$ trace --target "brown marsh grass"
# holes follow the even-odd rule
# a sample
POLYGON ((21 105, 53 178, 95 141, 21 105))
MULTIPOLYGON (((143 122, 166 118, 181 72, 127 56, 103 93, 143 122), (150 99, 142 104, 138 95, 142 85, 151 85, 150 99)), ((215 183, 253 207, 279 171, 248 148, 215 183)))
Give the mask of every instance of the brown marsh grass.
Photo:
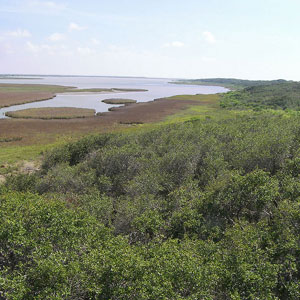
POLYGON ((91 109, 82 108, 66 107, 46 107, 44 108, 34 108, 26 109, 15 111, 6 112, 6 116, 14 118, 39 119, 65 119, 80 118, 93 117, 95 114, 95 110, 91 109))

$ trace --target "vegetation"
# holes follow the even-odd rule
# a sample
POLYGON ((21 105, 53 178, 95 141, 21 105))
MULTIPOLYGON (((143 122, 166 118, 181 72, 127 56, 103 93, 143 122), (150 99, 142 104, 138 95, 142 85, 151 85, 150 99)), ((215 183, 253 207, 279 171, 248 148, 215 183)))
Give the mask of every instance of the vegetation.
POLYGON ((181 84, 203 85, 216 86, 222 86, 233 90, 240 89, 247 87, 266 85, 276 85, 280 83, 286 83, 287 81, 282 79, 274 80, 246 80, 230 78, 210 78, 206 79, 190 79, 186 80, 184 79, 176 81, 170 83, 181 84))
POLYGON ((141 89, 133 89, 111 88, 100 88, 82 89, 78 89, 74 87, 68 86, 51 85, 35 84, 12 84, 0 83, 0 107, 6 107, 14 105, 47 100, 53 98, 58 93, 103 93, 126 92, 142 92, 147 90, 141 89))
POLYGON ((270 85, 256 86, 246 88, 240 91, 236 91, 227 93, 223 95, 221 102, 221 106, 225 108, 238 109, 245 109, 249 108, 254 109, 285 109, 300 110, 300 83, 296 82, 287 82, 274 85, 270 85))
POLYGON ((297 115, 266 112, 248 113, 233 118, 197 120, 124 133, 106 134, 91 136, 55 149, 47 153, 43 161, 41 171, 30 175, 20 175, 9 177, 1 190, 1 224, 1 296, 8 299, 298 299, 300 287, 299 268, 299 189, 299 157, 300 121, 297 115))
POLYGON ((41 80, 44 78, 38 77, 25 77, 10 75, 0 75, 0 80, 9 80, 13 79, 22 80, 34 80, 38 79, 41 80))
POLYGON ((6 182, 0 186, 0 298, 7 299, 192 299, 219 300, 300 299, 300 119, 296 104, 297 84, 287 82, 272 86, 253 87, 224 95, 221 100, 222 108, 217 106, 219 95, 195 96, 184 95, 171 98, 167 101, 186 101, 198 99, 203 105, 193 106, 170 117, 159 124, 141 125, 122 132, 97 134, 61 145, 45 153, 40 170, 30 174, 19 174, 6 177, 6 182), (257 92, 252 98, 261 106, 260 110, 249 100, 241 100, 251 89, 257 92), (240 96, 239 105, 231 106, 225 101, 235 93, 240 96), (274 106, 274 99, 280 94, 288 106, 274 106))
MULTIPOLYGON (((112 112, 110 111, 116 111, 120 108, 118 107, 109 107, 108 110, 108 111, 112 112)), ((99 116, 103 115, 103 113, 99 112, 101 113, 96 114, 99 116)))
POLYGON ((6 112, 5 115, 9 117, 16 118, 42 119, 63 119, 82 118, 91 117, 95 116, 95 110, 91 109, 82 108, 66 107, 47 107, 43 108, 33 108, 15 111, 6 112))
POLYGON ((114 98, 110 99, 105 99, 101 101, 107 104, 126 104, 124 105, 128 104, 135 103, 138 101, 131 99, 127 99, 118 98, 114 98))
POLYGON ((8 142, 17 141, 23 140, 22 139, 22 137, 10 137, 6 138, 0 138, 0 143, 8 142))
MULTIPOLYGON (((126 112, 122 111, 116 111, 112 114, 104 113, 99 113, 100 118, 87 118, 51 121, 53 120, 27 119, 3 119, 0 123, 0 138, 8 142, 2 144, 0 148, 0 164, 7 163, 14 163, 20 160, 27 160, 38 159, 44 151, 53 147, 79 138, 88 134, 112 131, 117 131, 132 130, 132 125, 148 123, 142 126, 153 127, 158 126, 153 122, 160 122, 164 124, 187 121, 192 118, 205 118, 209 112, 210 116, 213 116, 213 112, 217 110, 221 114, 218 103, 220 95, 185 95, 183 96, 172 97, 155 101, 141 103, 138 105, 126 107, 126 112), (19 141, 15 140, 14 137, 20 137, 19 141)), ((225 115, 233 113, 228 110, 225 115)), ((224 114, 224 110, 222 110, 222 117, 224 114)))
POLYGON ((45 92, 58 93, 67 91, 73 89, 71 90, 75 89, 75 87, 67 86, 51 85, 37 84, 16 84, 0 83, 0 92, 18 92, 22 93, 27 92, 45 92))
POLYGON ((139 89, 121 88, 91 88, 87 89, 74 89, 66 91, 66 92, 77 93, 88 93, 93 92, 97 93, 108 92, 144 92, 148 90, 144 89, 139 89))
POLYGON ((127 89, 117 88, 97 88, 81 89, 70 86, 49 85, 39 84, 14 84, 0 83, 0 92, 23 92, 21 93, 28 92, 50 92, 55 93, 76 92, 74 93, 81 92, 110 92, 119 91, 124 92, 129 91, 127 92, 134 91, 132 92, 141 91, 148 91, 144 89, 131 89, 125 88, 127 89))
POLYGON ((43 101, 51 99, 55 97, 55 95, 49 92, 1 92, 0 90, 0 108, 5 107, 10 107, 8 106, 23 104, 32 102, 43 101))

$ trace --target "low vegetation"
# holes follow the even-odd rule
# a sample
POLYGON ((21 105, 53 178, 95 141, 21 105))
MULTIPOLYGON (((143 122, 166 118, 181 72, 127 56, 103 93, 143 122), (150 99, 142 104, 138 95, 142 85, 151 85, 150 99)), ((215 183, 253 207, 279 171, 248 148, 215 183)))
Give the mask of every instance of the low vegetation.
POLYGON ((247 87, 253 86, 270 85, 274 85, 287 82, 288 81, 280 79, 276 80, 246 80, 230 78, 208 78, 206 79, 184 79, 176 81, 171 82, 171 83, 178 84, 190 84, 195 85, 216 86, 220 86, 235 90, 237 89, 241 89, 247 87))
MULTIPOLYGON (((116 111, 120 108, 118 107, 110 107, 109 106, 108 111, 113 112, 111 111, 116 111)), ((96 115, 100 116, 103 114, 101 112, 98 114, 96 115)))
POLYGON ((69 141, 74 140, 91 133, 96 133, 128 130, 128 128, 132 129, 132 124, 140 124, 145 123, 144 126, 155 127, 155 122, 169 123, 185 121, 198 116, 205 117, 208 110, 212 113, 218 105, 219 95, 197 95, 197 97, 192 96, 188 101, 188 96, 184 96, 184 102, 182 97, 162 99, 151 102, 144 102, 137 105, 128 106, 112 113, 98 113, 99 117, 93 118, 69 119, 56 119, 54 123, 52 120, 30 119, 2 119, 0 122, 0 139, 7 139, 15 137, 21 137, 20 141, 11 140, 11 142, 3 143, 0 148, 0 164, 8 162, 13 164, 19 160, 27 160, 39 158, 44 151, 58 145, 69 141))
POLYGON ((101 101, 107 104, 126 104, 124 105, 129 104, 135 103, 138 101, 131 99, 127 99, 118 98, 114 98, 110 99, 105 99, 101 101))
POLYGON ((36 84, 16 84, 0 83, 0 92, 18 92, 22 93, 27 92, 42 92, 57 93, 66 92, 66 91, 75 89, 75 87, 69 86, 52 85, 36 84))
POLYGON ((95 110, 93 109, 80 108, 68 107, 46 107, 44 108, 33 108, 21 110, 6 112, 5 115, 12 118, 38 119, 63 119, 82 118, 91 117, 95 116, 95 110))
POLYGON ((0 75, 0 80, 9 80, 13 79, 14 81, 14 79, 19 80, 41 80, 44 78, 38 77, 24 77, 20 76, 8 75, 0 75))
MULTIPOLYGON (((203 105, 193 105, 158 124, 139 125, 122 132, 97 134, 61 145, 44 154, 40 170, 32 173, 7 176, 0 189, 0 298, 9 299, 169 299, 242 300, 267 299, 300 299, 300 116, 295 109, 297 89, 292 83, 279 83, 267 100, 265 96, 272 90, 270 86, 257 87, 256 99, 262 103, 260 111, 245 104, 248 100, 233 108, 223 104, 227 95, 222 98, 222 107, 217 106, 220 95, 176 96, 158 103, 195 103, 196 99, 203 105), (268 105, 279 93, 291 107, 268 105)), ((248 92, 247 88, 239 94, 248 92)))
POLYGON ((17 141, 21 141, 22 139, 22 137, 2 137, 4 138, 0 138, 0 143, 11 142, 17 141))
POLYGON ((70 86, 51 85, 37 84, 14 84, 0 83, 0 92, 45 92, 58 93, 75 92, 73 93, 82 92, 97 92, 95 93, 104 92, 112 92, 117 91, 124 92, 128 91, 129 92, 148 91, 144 89, 112 88, 97 88, 81 89, 70 86))
POLYGON ((0 271, 2 296, 11 299, 140 299, 298 299, 300 286, 298 253, 300 249, 299 214, 299 156, 300 120, 298 116, 265 112, 249 112, 242 116, 220 120, 214 119, 196 120, 125 133, 94 135, 58 148, 46 154, 40 171, 34 174, 9 177, 1 190, 1 255, 5 265, 0 271))
POLYGON ((47 100, 53 98, 56 94, 61 93, 104 93, 127 92, 142 92, 147 90, 141 89, 132 89, 110 88, 100 88, 82 89, 78 89, 74 87, 66 86, 53 85, 33 84, 10 84, 0 83, 0 107, 6 107, 14 105, 47 100))
POLYGON ((274 85, 266 85, 249 87, 239 91, 235 91, 224 94, 221 100, 221 105, 223 108, 236 109, 249 109, 249 108, 258 110, 265 109, 282 109, 284 110, 289 109, 296 110, 300 110, 300 83, 296 82, 287 82, 274 85))
POLYGON ((120 92, 144 92, 148 90, 144 89, 139 89, 121 88, 90 88, 88 89, 74 89, 65 91, 65 92, 78 93, 93 93, 91 92, 98 93, 104 93, 109 92, 107 93, 120 92))
POLYGON ((51 99, 55 97, 55 95, 51 93, 47 92, 2 92, 0 89, 0 108, 5 107, 10 107, 8 106, 23 104, 32 102, 43 101, 51 99))

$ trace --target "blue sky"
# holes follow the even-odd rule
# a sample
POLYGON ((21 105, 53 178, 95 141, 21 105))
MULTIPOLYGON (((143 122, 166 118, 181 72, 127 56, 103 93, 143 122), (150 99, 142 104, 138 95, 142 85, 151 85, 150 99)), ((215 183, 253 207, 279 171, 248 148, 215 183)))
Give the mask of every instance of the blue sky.
POLYGON ((188 78, 229 77, 256 79, 273 79, 280 78, 300 80, 300 20, 299 16, 300 0, 185 0, 121 0, 99 1, 17 0, 0 0, 0 73, 45 74, 106 75, 188 78))

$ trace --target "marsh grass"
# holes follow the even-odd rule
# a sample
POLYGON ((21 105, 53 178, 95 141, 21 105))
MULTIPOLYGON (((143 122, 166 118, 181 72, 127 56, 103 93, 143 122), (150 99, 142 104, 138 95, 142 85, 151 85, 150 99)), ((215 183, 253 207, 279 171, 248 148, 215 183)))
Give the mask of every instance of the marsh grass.
POLYGON ((65 119, 80 118, 93 117, 95 114, 95 110, 91 109, 78 108, 70 107, 48 107, 44 108, 33 108, 21 110, 16 111, 6 112, 6 116, 14 118, 40 119, 65 119))
POLYGON ((101 101, 107 104, 130 104, 135 103, 138 101, 131 99, 126 99, 119 98, 115 98, 111 99, 105 99, 101 101))
MULTIPOLYGON (((195 105, 190 105, 185 109, 180 110, 176 112, 170 112, 170 115, 157 122, 143 123, 137 121, 133 122, 122 121, 105 126, 98 127, 93 120, 97 120, 97 118, 92 118, 86 119, 84 125, 76 128, 69 124, 70 120, 63 120, 65 132, 61 130, 61 127, 57 126, 57 132, 48 127, 48 123, 41 123, 41 120, 36 120, 35 126, 41 128, 39 133, 32 134, 28 133, 21 134, 24 138, 20 141, 13 141, 0 144, 0 163, 15 163, 20 160, 37 159, 41 156, 43 152, 59 145, 65 144, 67 142, 74 141, 86 135, 88 127, 90 133, 113 132, 139 132, 142 130, 149 130, 157 128, 163 124, 169 124, 187 122, 199 119, 206 119, 210 118, 217 119, 229 118, 237 114, 241 114, 242 112, 224 110, 219 107, 219 103, 220 95, 181 95, 167 98, 170 100, 183 100, 181 101, 195 100, 195 105)), ((4 120, 10 122, 10 136, 17 136, 20 132, 19 126, 27 126, 26 122, 32 122, 35 120, 10 119, 12 120, 4 120)), ((103 113, 99 113, 100 119, 103 113)), ((85 120, 81 118, 80 122, 85 120)))
POLYGON ((39 84, 10 84, 0 83, 0 107, 6 107, 33 102, 42 101, 51 99, 60 93, 105 93, 128 92, 143 92, 148 90, 140 89, 132 89, 110 88, 102 88, 80 89, 70 86, 49 85, 39 84))
POLYGON ((19 93, 28 92, 48 92, 57 93, 64 92, 75 89, 75 87, 71 86, 50 85, 38 84, 12 84, 0 83, 0 92, 21 92, 19 93))

